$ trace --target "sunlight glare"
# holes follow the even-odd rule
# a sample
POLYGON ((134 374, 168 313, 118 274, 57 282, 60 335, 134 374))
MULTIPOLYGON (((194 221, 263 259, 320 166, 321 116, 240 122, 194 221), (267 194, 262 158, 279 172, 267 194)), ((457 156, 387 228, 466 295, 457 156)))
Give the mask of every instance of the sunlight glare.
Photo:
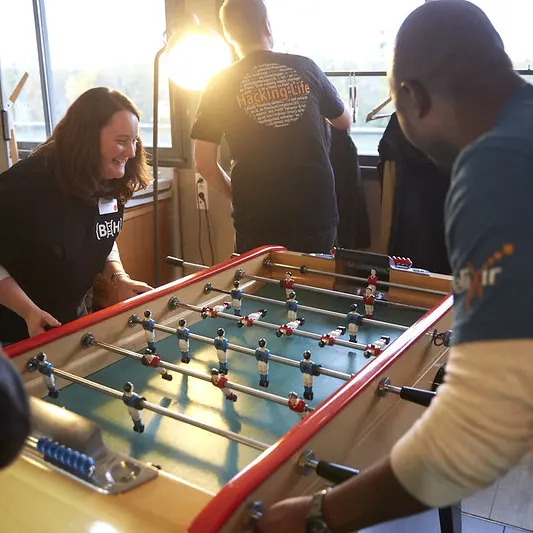
POLYGON ((229 47, 222 37, 214 32, 202 31, 197 31, 186 34, 174 44, 169 43, 166 60, 166 68, 169 76, 175 84, 187 90, 202 90, 212 76, 231 64, 231 53, 229 47))

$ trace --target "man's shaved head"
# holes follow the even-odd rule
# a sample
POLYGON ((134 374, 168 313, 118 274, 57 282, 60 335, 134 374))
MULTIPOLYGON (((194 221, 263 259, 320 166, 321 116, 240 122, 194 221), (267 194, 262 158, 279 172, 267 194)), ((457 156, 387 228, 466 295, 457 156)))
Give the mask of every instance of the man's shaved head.
POLYGON ((396 37, 393 67, 393 74, 397 84, 407 80, 416 80, 424 84, 427 89, 453 97, 460 97, 464 95, 463 89, 468 93, 471 86, 483 81, 479 77, 491 76, 493 71, 499 69, 507 70, 512 68, 511 62, 504 49, 504 44, 491 22, 482 10, 466 0, 435 0, 424 4, 409 15, 402 25, 396 37))
POLYGON ((517 76, 513 71, 511 62, 505 51, 502 40, 490 21, 481 9, 466 0, 434 0, 425 3, 410 14, 401 26, 396 39, 392 68, 389 75, 392 94, 401 126, 409 140, 438 163, 448 167, 465 143, 459 139, 468 136, 464 130, 471 126, 460 124, 463 113, 490 116, 499 112, 496 104, 503 96, 507 97, 508 85, 516 85, 517 76))

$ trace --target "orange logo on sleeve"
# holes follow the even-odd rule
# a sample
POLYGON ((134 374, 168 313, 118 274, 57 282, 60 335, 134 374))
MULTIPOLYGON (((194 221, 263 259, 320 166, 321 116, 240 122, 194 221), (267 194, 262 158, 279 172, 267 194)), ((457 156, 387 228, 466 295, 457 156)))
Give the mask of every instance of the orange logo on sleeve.
POLYGON ((459 293, 468 290, 465 301, 465 309, 470 310, 472 301, 483 297, 484 288, 495 284, 496 278, 502 271, 502 266, 495 266, 499 262, 506 256, 511 256, 514 252, 514 244, 505 244, 500 250, 495 252, 479 269, 475 269, 471 263, 459 272, 459 277, 454 280, 454 290, 459 293))

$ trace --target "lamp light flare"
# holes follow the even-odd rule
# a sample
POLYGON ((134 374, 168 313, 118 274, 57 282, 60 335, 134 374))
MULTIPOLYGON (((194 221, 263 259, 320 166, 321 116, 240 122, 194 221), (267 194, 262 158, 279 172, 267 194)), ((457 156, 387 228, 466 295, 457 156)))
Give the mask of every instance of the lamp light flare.
POLYGON ((169 42, 166 54, 166 70, 171 80, 180 87, 186 90, 203 90, 210 79, 217 73, 231 64, 232 59, 230 49, 222 37, 213 31, 198 30, 183 35, 174 42, 169 42))

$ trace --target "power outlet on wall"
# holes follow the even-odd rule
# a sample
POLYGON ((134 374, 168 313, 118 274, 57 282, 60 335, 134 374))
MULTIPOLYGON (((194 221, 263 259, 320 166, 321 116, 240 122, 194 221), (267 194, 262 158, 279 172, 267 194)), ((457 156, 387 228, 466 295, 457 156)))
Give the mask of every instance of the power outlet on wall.
POLYGON ((197 173, 195 176, 196 200, 198 210, 208 210, 208 190, 207 183, 201 175, 197 173))

